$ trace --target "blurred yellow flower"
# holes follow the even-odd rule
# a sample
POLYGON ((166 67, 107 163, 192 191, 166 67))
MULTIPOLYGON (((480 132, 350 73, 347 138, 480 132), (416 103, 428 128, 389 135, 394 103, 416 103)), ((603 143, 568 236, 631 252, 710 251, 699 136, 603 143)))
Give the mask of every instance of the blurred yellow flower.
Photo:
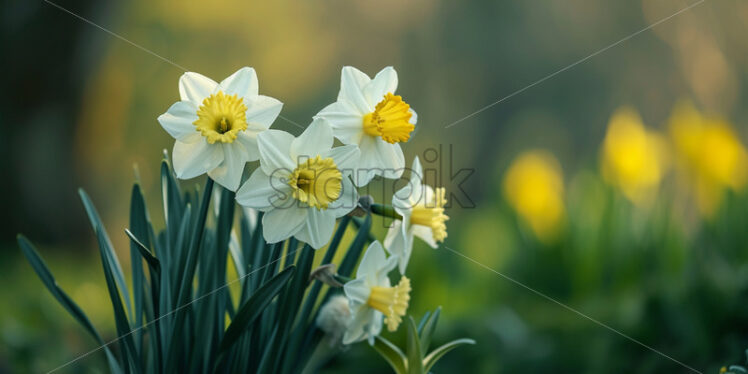
POLYGON ((646 129, 637 111, 628 107, 621 107, 611 117, 603 144, 601 166, 604 179, 609 183, 620 188, 626 197, 635 204, 640 205, 651 202, 667 167, 667 160, 664 142, 660 135, 646 129))
POLYGON ((705 217, 711 217, 715 212, 721 203, 725 187, 737 191, 743 189, 748 181, 748 153, 728 122, 718 118, 705 116, 689 103, 684 102, 676 105, 669 121, 670 134, 677 154, 679 168, 690 181, 694 188, 699 210, 705 217))
POLYGON ((542 242, 549 242, 555 239, 563 219, 565 209, 563 200, 564 188, 560 165, 554 156, 547 152, 540 150, 525 151, 513 161, 505 175, 503 184, 505 196, 509 203, 523 219, 527 221, 534 233, 542 242))

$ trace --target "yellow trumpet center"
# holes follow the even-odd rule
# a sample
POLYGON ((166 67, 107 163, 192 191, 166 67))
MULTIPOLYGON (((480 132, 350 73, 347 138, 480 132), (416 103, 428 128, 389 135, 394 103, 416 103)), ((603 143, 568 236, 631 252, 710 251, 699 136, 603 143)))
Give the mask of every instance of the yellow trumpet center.
POLYGON ((397 142, 404 142, 408 140, 415 126, 409 122, 412 115, 409 105, 403 101, 401 96, 389 93, 385 95, 383 100, 376 105, 375 111, 364 116, 363 123, 363 128, 365 133, 372 136, 381 136, 383 140, 393 144, 397 142))
POLYGON ((322 158, 320 155, 315 157, 307 159, 306 162, 300 163, 290 176, 288 184, 293 188, 292 196, 299 201, 307 204, 318 209, 327 209, 328 205, 339 198, 342 190, 342 175, 332 158, 322 158))
POLYGON ((435 188, 434 201, 416 205, 412 210, 410 220, 412 224, 423 225, 431 228, 434 240, 442 243, 447 236, 446 221, 450 218, 444 212, 444 206, 446 203, 445 193, 446 194, 445 188, 435 188))
POLYGON ((236 139, 239 132, 247 129, 246 114, 247 108, 242 99, 236 95, 227 95, 220 91, 204 99, 202 104, 197 111, 198 119, 193 122, 197 129, 206 139, 208 143, 213 144, 218 141, 224 143, 231 143, 236 139))
POLYGON ((387 325, 389 331, 396 331, 404 316, 407 310, 410 298, 409 294, 411 290, 410 280, 403 275, 400 281, 395 287, 372 287, 370 295, 367 301, 367 305, 381 312, 385 315, 384 321, 387 325))

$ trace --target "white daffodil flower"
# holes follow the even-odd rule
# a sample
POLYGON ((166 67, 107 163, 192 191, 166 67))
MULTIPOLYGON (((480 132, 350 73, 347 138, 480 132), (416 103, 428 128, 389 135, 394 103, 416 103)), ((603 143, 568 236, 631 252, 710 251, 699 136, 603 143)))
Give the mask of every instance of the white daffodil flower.
POLYGON ((268 243, 278 242, 293 236, 317 249, 326 244, 332 235, 336 219, 356 208, 357 193, 349 178, 353 166, 358 162, 359 149, 352 145, 332 148, 334 139, 331 127, 324 119, 315 119, 299 137, 277 130, 267 130, 258 135, 260 165, 239 190, 236 197, 239 204, 265 212, 263 219, 263 236, 268 243))
POLYGON ((183 179, 190 179, 206 173, 216 182, 228 189, 234 191, 239 187, 245 164, 258 159, 257 134, 268 129, 279 114, 283 104, 276 99, 258 94, 258 81, 254 68, 244 67, 219 83, 197 73, 187 72, 180 78, 179 89, 181 100, 170 107, 167 112, 158 117, 159 124, 176 140, 172 154, 173 166, 178 178, 183 179))
POLYGON ((388 231, 384 242, 385 246, 390 253, 399 257, 399 270, 403 275, 412 252, 414 235, 420 238, 433 248, 437 248, 439 242, 443 242, 447 236, 446 221, 450 218, 443 212, 446 201, 444 188, 433 188, 422 183, 423 171, 419 159, 416 157, 413 163, 409 183, 394 194, 392 201, 393 208, 402 218, 402 220, 394 220, 388 231))
POLYGON ((407 310, 411 291, 410 280, 403 275, 398 284, 393 287, 387 274, 397 266, 398 260, 397 256, 386 257, 385 252, 378 241, 374 241, 368 248, 357 270, 356 279, 346 283, 344 287, 344 292, 349 301, 350 310, 353 316, 343 339, 343 344, 349 344, 366 339, 373 345, 374 339, 381 331, 384 319, 389 331, 395 332, 407 310))
POLYGON ((391 179, 397 179, 402 175, 405 165, 403 151, 398 143, 407 141, 415 127, 417 116, 407 103, 403 101, 401 96, 394 95, 398 84, 397 72, 391 67, 386 67, 372 79, 364 73, 353 67, 347 66, 342 69, 341 80, 341 88, 336 102, 323 109, 316 115, 330 121, 335 137, 345 144, 357 144, 361 151, 361 157, 353 173, 353 179, 357 186, 365 186, 376 174, 391 179))

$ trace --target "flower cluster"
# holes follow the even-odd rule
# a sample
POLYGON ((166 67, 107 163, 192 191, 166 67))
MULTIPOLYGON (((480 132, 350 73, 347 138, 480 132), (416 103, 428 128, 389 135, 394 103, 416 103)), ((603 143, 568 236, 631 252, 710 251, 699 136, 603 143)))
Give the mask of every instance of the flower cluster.
MULTIPOLYGON (((376 176, 391 179, 401 178, 406 165, 400 144, 409 140, 417 121, 417 114, 396 92, 398 81, 397 74, 392 67, 385 68, 373 78, 352 67, 342 68, 340 91, 336 101, 322 109, 299 137, 270 128, 281 112, 282 102, 259 94, 257 76, 254 69, 245 67, 219 83, 197 73, 185 73, 179 81, 180 100, 159 117, 160 125, 176 139, 172 154, 175 172, 180 179, 187 179, 206 174, 217 183, 236 194, 236 200, 240 205, 263 212, 263 236, 268 243, 276 243, 292 237, 317 249, 326 245, 332 236, 336 220, 358 207, 357 187, 364 187, 376 176), (245 164, 259 160, 259 165, 241 186, 245 164), (335 146, 335 138, 343 145, 335 146)), ((344 289, 350 310, 340 311, 340 299, 334 299, 337 306, 324 309, 334 311, 336 318, 321 316, 321 326, 334 331, 333 322, 346 315, 344 338, 345 344, 367 339, 372 343, 385 322, 390 331, 396 330, 407 310, 411 288, 409 279, 404 275, 416 235, 434 248, 446 238, 445 189, 422 185, 422 169, 417 157, 412 165, 410 182, 393 197, 394 219, 383 245, 375 241, 368 248, 358 269, 356 279, 345 284, 344 289), (392 287, 388 275, 397 266, 401 275, 399 283, 392 287)))

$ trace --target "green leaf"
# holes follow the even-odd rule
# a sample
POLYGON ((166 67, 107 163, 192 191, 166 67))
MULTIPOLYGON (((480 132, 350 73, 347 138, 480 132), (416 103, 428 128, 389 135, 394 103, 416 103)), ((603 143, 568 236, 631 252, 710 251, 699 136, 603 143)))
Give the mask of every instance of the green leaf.
POLYGON ((24 255, 42 282, 45 286, 55 298, 79 324, 81 324, 88 333, 93 336, 97 343, 103 346, 110 368, 113 373, 122 373, 122 369, 111 351, 83 311, 79 307, 58 285, 54 277, 34 247, 27 238, 19 234, 17 238, 18 243, 24 255))
POLYGON ((438 307, 430 317, 429 317, 420 333, 420 337, 421 347, 423 352, 428 352, 432 337, 437 325, 441 310, 441 307, 438 307))
POLYGON ((373 347, 388 363, 392 367, 396 374, 406 374, 407 372, 406 364, 407 360, 404 353, 399 348, 389 341, 378 335, 375 339, 375 343, 373 347))
POLYGON ((419 337, 422 333, 422 331, 425 324, 428 320, 431 314, 431 312, 430 311, 426 311, 426 312, 422 317, 418 324, 418 331, 419 337))
MULTIPOLYGON (((160 274, 160 261, 154 256, 151 253, 146 247, 129 229, 125 229, 125 233, 130 239, 132 243, 146 262, 151 270, 156 274, 160 274)), ((157 280, 152 279, 153 282, 157 280)))
MULTIPOLYGON (((206 186, 200 204, 198 220, 193 228, 188 250, 186 265, 184 268, 184 273, 177 294, 177 306, 183 305, 188 301, 195 272, 203 235, 205 228, 205 223, 214 183, 212 179, 208 178, 206 182, 206 186)), ((178 313, 180 316, 184 313, 178 313)))
POLYGON ((220 347, 219 352, 223 353, 228 350, 247 329, 260 315, 291 278, 296 268, 292 266, 285 269, 260 287, 238 311, 225 332, 220 347))
POLYGON ((408 316, 405 322, 407 329, 407 347, 406 351, 407 355, 407 361, 408 373, 413 374, 420 374, 424 373, 422 365, 423 365, 423 356, 415 322, 411 316, 408 316))
MULTIPOLYGON (((137 372, 142 372, 141 362, 133 340, 131 327, 128 321, 126 312, 122 304, 119 288, 112 273, 110 261, 106 253, 112 250, 101 227, 97 229, 97 237, 100 249, 103 268, 111 302, 114 311, 115 323, 118 333, 118 338, 124 341, 124 345, 121 351, 123 355, 130 363, 133 369, 137 372)), ((123 292, 127 292, 126 288, 123 292)))
MULTIPOLYGON (((142 325, 144 309, 145 288, 146 280, 142 265, 141 255, 137 244, 131 241, 130 246, 131 271, 132 275, 132 287, 133 291, 135 312, 132 318, 134 326, 136 330, 136 347, 140 354, 143 341, 143 335, 144 331, 140 328, 142 325)), ((132 188, 130 210, 130 227, 146 240, 148 240, 148 224, 145 212, 145 203, 138 184, 134 184, 132 188)))
POLYGON ((130 301, 129 294, 121 266, 113 249, 113 246, 109 238, 106 234, 104 227, 98 214, 90 198, 83 189, 79 189, 79 194, 84 205, 87 214, 96 235, 101 230, 106 247, 102 255, 107 256, 108 264, 119 289, 122 289, 126 307, 128 311, 133 312, 130 301))
POLYGON ((367 214, 366 218, 359 228, 359 230, 340 265, 338 272, 341 276, 349 277, 352 273, 355 266, 358 262, 364 247, 369 238, 372 221, 371 215, 367 214))
POLYGON ((453 349, 459 346, 469 344, 475 344, 475 340, 469 339, 464 338, 462 339, 458 339, 445 344, 437 348, 426 356, 423 361, 423 368, 424 372, 429 372, 434 365, 440 358, 453 349))

